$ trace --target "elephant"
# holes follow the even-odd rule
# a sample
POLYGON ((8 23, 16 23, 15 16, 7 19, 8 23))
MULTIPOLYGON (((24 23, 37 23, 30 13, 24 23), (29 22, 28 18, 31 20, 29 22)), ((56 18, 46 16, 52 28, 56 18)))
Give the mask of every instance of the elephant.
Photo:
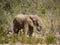
POLYGON ((42 23, 39 16, 37 15, 28 15, 33 22, 33 23, 36 27, 37 30, 40 31, 42 30, 42 23))
POLYGON ((13 29, 14 33, 18 34, 19 30, 23 29, 23 33, 26 35, 29 34, 27 35, 32 36, 33 30, 34 25, 33 22, 29 17, 29 16, 21 14, 16 16, 15 17, 13 21, 13 29))
POLYGON ((33 31, 34 26, 36 26, 36 28, 39 32, 42 28, 42 27, 40 19, 38 15, 27 15, 22 14, 15 16, 15 17, 13 21, 14 29, 13 27, 14 33, 18 33, 19 31, 19 30, 23 29, 23 33, 27 35, 28 33, 30 37, 31 35, 32 37, 33 31))

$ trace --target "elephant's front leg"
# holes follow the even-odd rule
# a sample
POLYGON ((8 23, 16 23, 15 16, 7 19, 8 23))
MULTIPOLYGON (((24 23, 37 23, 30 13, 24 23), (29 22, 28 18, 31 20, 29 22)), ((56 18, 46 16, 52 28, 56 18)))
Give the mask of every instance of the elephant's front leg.
POLYGON ((32 36, 33 32, 33 27, 31 26, 29 26, 29 32, 28 30, 29 36, 32 36))
POLYGON ((29 28, 27 23, 25 23, 24 26, 23 32, 27 37, 27 35, 29 28))

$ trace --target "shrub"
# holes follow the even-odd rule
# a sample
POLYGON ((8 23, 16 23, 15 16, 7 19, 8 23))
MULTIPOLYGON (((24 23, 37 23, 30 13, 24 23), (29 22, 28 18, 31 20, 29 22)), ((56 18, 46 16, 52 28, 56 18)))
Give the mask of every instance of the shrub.
POLYGON ((46 36, 45 41, 47 44, 54 43, 55 41, 55 35, 50 34, 46 36))
POLYGON ((31 37, 29 37, 28 40, 28 42, 26 43, 31 44, 41 43, 42 45, 43 41, 41 38, 31 37))
POLYGON ((0 25, 0 43, 8 43, 9 41, 9 40, 7 36, 8 31, 7 30, 4 26, 5 25, 0 25))
POLYGON ((27 43, 28 37, 26 35, 22 35, 21 38, 22 39, 21 42, 23 43, 27 43))

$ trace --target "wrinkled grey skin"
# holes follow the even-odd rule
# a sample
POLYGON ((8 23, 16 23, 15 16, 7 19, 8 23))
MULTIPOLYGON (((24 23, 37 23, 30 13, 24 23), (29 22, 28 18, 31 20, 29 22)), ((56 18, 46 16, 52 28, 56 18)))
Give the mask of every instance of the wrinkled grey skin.
POLYGON ((42 28, 42 24, 40 20, 40 17, 37 15, 28 15, 33 22, 33 23, 36 27, 36 28, 39 32, 42 28))
POLYGON ((33 29, 33 22, 27 15, 23 15, 22 14, 15 16, 15 17, 13 21, 13 25, 14 29, 13 27, 14 33, 18 33, 19 31, 19 30, 23 29, 23 33, 27 35, 28 33, 30 37, 31 35, 32 37, 33 29))

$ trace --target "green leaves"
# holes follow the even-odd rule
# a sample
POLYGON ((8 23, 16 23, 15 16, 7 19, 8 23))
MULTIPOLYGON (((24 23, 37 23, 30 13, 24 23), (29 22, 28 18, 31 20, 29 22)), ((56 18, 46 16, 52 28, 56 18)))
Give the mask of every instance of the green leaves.
POLYGON ((51 34, 50 34, 46 36, 45 41, 47 44, 50 44, 55 42, 55 36, 51 34))

